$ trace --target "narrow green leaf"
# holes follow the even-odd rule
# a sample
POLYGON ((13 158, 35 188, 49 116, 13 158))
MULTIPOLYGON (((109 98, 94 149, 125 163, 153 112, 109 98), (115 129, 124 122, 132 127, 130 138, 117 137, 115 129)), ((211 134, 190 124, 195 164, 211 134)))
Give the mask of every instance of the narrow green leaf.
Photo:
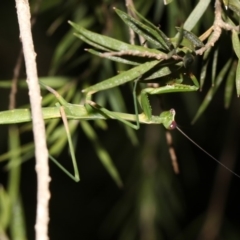
POLYGON ((74 27, 77 32, 76 36, 91 45, 99 49, 107 51, 138 51, 146 54, 146 52, 158 54, 164 53, 158 50, 135 45, 128 44, 110 37, 109 37, 99 34, 92 32, 82 27, 81 26, 69 21, 69 24, 74 27))
MULTIPOLYGON (((72 28, 61 40, 58 44, 55 51, 53 56, 50 70, 50 74, 52 75, 56 75, 57 70, 65 63, 64 67, 66 68, 66 64, 70 62, 69 59, 71 59, 76 52, 82 44, 82 43, 78 41, 72 37, 72 33, 73 35, 72 28)), ((93 25, 94 23, 94 19, 93 15, 88 17, 84 16, 85 17, 81 19, 81 25, 84 27, 89 27, 93 25)), ((78 57, 81 58, 81 56, 78 57)), ((64 21, 65 23, 65 18, 64 21)))
POLYGON ((14 206, 12 210, 13 211, 11 224, 10 228, 12 240, 27 240, 26 228, 26 224, 24 214, 24 207, 20 198, 20 195, 16 201, 15 200, 14 206))
POLYGON ((127 71, 121 73, 115 76, 96 84, 89 87, 83 90, 83 92, 89 92, 94 93, 99 91, 104 90, 115 87, 134 80, 140 77, 148 71, 152 69, 160 62, 156 60, 154 61, 152 61, 146 62, 142 64, 127 71))
POLYGON ((79 42, 75 41, 75 40, 72 36, 73 32, 72 31, 68 31, 70 32, 64 36, 64 37, 58 45, 56 50, 52 59, 51 68, 51 74, 54 74, 60 66, 70 58, 71 58, 76 51, 81 45, 83 43, 79 42), (67 54, 68 56, 68 57, 66 56, 67 54))
POLYGON ((80 39, 84 42, 90 45, 91 46, 106 52, 108 51, 112 51, 116 49, 109 49, 110 46, 103 46, 103 44, 99 44, 98 41, 96 44, 96 42, 91 39, 93 38, 88 39, 90 38, 84 37, 86 36, 82 34, 82 32, 80 33, 74 33, 74 36, 78 37, 80 39))
POLYGON ((231 100, 233 93, 234 83, 237 63, 235 61, 232 65, 227 77, 225 89, 224 100, 224 104, 225 108, 229 108, 231 100))
POLYGON ((233 30, 232 33, 232 43, 234 51, 238 58, 239 60, 240 58, 240 44, 238 34, 237 32, 233 30))
POLYGON ((18 126, 16 125, 12 125, 10 126, 9 127, 9 136, 8 140, 9 144, 9 151, 13 152, 15 154, 12 154, 10 158, 9 165, 15 165, 15 167, 9 169, 8 191, 11 202, 9 211, 11 216, 10 227, 9 227, 12 239, 26 240, 27 239, 26 234, 26 226, 24 217, 24 213, 23 206, 21 203, 19 190, 20 190, 21 169, 21 165, 20 164, 22 161, 20 154, 21 153, 16 151, 20 148, 21 148, 19 132, 18 126))
POLYGON ((172 74, 177 74, 178 70, 180 70, 183 66, 183 62, 180 62, 176 64, 172 64, 172 63, 168 65, 164 64, 166 65, 161 66, 161 64, 158 65, 160 66, 156 69, 160 69, 159 70, 151 72, 151 70, 148 74, 144 79, 145 80, 151 80, 159 78, 167 77, 172 74))
POLYGON ((203 102, 199 108, 193 120, 192 119, 192 123, 193 125, 196 121, 203 113, 206 109, 210 103, 214 95, 221 84, 225 76, 231 65, 232 60, 230 59, 229 59, 222 69, 218 75, 216 79, 216 84, 211 88, 210 89, 204 99, 203 102))
MULTIPOLYGON (((202 64, 201 74, 200 79, 200 91, 202 90, 207 74, 207 70, 209 62, 209 58, 212 48, 208 49, 208 50, 204 52, 203 59, 206 62, 202 64)), ((211 40, 212 36, 212 34, 208 39, 208 43, 211 40)))
POLYGON ((200 92, 202 89, 207 75, 207 69, 209 61, 205 61, 207 62, 202 66, 200 77, 200 92))
POLYGON ((190 31, 191 31, 198 22, 205 12, 211 2, 211 0, 202 0, 198 2, 198 3, 189 16, 185 22, 183 26, 184 29, 190 31))
POLYGON ((0 186, 0 236, 5 232, 9 224, 10 218, 10 214, 11 200, 9 195, 5 190, 1 184, 0 186))
MULTIPOLYGON (((153 23, 148 20, 142 15, 138 12, 137 12, 135 8, 131 8, 132 12, 133 10, 134 12, 141 21, 151 28, 157 31, 162 37, 162 33, 164 38, 164 39, 168 40, 169 42, 169 40, 165 34, 158 28, 160 27, 155 26, 153 23)), ((170 43, 171 45, 171 42, 170 43)))
POLYGON ((193 33, 189 31, 188 31, 185 29, 178 27, 176 27, 177 31, 180 33, 182 30, 183 32, 183 37, 190 41, 194 48, 199 48, 204 46, 204 45, 198 37, 193 33))
MULTIPOLYGON (((27 143, 29 144, 22 145, 21 148, 15 149, 15 150, 11 152, 12 151, 9 151, 1 155, 0 156, 0 162, 5 161, 12 157, 13 156, 15 155, 13 154, 20 154, 18 153, 22 154, 33 151, 34 147, 33 143, 27 143)), ((17 165, 14 161, 14 163, 8 162, 8 163, 6 167, 7 171, 8 170, 12 167, 15 167, 19 165, 21 163, 17 163, 17 165)), ((21 164, 23 161, 22 159, 22 161, 21 164)))
POLYGON ((49 138, 53 135, 51 134, 55 132, 54 131, 57 127, 61 119, 59 118, 57 119, 52 119, 52 120, 47 122, 46 132, 47 136, 51 136, 49 137, 48 138, 49 143, 51 142, 51 138, 49 138))
POLYGON ((199 85, 200 87, 199 82, 197 79, 194 74, 190 73, 189 76, 196 87, 199 89, 199 85))
POLYGON ((98 157, 110 175, 119 187, 122 187, 123 185, 122 181, 118 172, 110 156, 106 150, 104 149, 99 141, 97 136, 90 124, 86 121, 81 121, 81 125, 83 130, 93 144, 98 157))
MULTIPOLYGON (((53 133, 51 134, 50 134, 48 142, 52 144, 52 145, 49 149, 50 156, 51 155, 60 155, 61 152, 67 144, 68 138, 67 140, 66 130, 63 124, 54 129, 53 133)), ((78 126, 78 121, 74 120, 70 120, 68 124, 69 126, 69 130, 71 135, 76 132, 77 124, 78 126)))
POLYGON ((151 29, 155 32, 154 33, 156 32, 156 36, 158 39, 159 35, 161 39, 160 40, 159 38, 160 42, 162 42, 162 40, 168 45, 169 49, 173 49, 173 46, 171 42, 167 36, 161 31, 159 27, 155 26, 153 23, 148 20, 142 15, 133 8, 131 8, 132 12, 133 10, 134 12, 141 21, 145 24, 151 29))
MULTIPOLYGON (((113 111, 121 111, 126 112, 127 110, 125 104, 124 100, 123 102, 123 97, 119 89, 120 88, 114 88, 107 92, 109 104, 112 107, 110 108, 115 110, 113 111)), ((138 145, 138 139, 136 135, 136 131, 128 126, 124 124, 123 126, 125 130, 128 137, 133 145, 138 145)), ((123 125, 119 122, 121 126, 123 125)))
POLYGON ((236 80, 235 78, 236 85, 237 95, 239 98, 240 94, 240 61, 239 59, 237 66, 236 75, 236 80))
POLYGON ((218 58, 218 51, 219 53, 218 49, 218 47, 214 52, 213 58, 212 69, 212 86, 214 86, 215 82, 216 73, 218 58))
POLYGON ((163 32, 160 34, 160 31, 155 31, 157 30, 144 24, 138 20, 134 18, 122 11, 119 11, 121 10, 115 8, 116 13, 121 17, 121 18, 133 31, 142 36, 148 41, 156 46, 156 47, 166 51, 169 51, 173 49, 173 47, 171 43, 163 32))

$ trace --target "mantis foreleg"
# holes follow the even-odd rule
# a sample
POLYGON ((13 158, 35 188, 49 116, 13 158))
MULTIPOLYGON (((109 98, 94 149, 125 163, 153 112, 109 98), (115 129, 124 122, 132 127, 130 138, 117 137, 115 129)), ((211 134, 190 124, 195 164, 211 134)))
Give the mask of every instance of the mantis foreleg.
POLYGON ((94 108, 108 116, 112 116, 111 117, 116 119, 122 122, 128 126, 136 130, 138 130, 140 127, 139 118, 137 102, 136 91, 137 84, 139 79, 134 82, 133 93, 133 99, 135 112, 136 118, 136 125, 120 117, 119 118, 119 114, 115 114, 115 113, 104 108, 93 102, 88 100, 86 104, 86 108, 87 108, 87 104, 89 104, 94 108))
POLYGON ((196 91, 200 88, 199 87, 198 83, 194 75, 191 75, 191 79, 193 80, 194 84, 193 86, 189 85, 177 83, 167 85, 162 87, 156 88, 146 88, 141 91, 140 96, 140 103, 144 113, 148 119, 150 119, 152 115, 152 111, 149 102, 147 94, 151 95, 168 93, 177 92, 187 92, 196 91))

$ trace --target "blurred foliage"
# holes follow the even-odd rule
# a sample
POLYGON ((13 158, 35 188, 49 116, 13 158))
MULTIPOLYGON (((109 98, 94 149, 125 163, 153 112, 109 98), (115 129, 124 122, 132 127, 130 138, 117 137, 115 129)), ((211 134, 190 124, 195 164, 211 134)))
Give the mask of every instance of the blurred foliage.
MULTIPOLYGON (((76 184, 51 163, 51 168, 50 239, 130 239, 154 240, 163 239, 239 239, 239 179, 234 177, 230 185, 232 175, 224 169, 219 168, 214 179, 214 169, 218 166, 207 156, 189 143, 177 132, 171 132, 181 174, 176 175, 172 167, 168 144, 166 140, 165 129, 161 126, 143 126, 136 132, 115 121, 80 122, 76 121, 69 121, 82 181, 76 184), (112 178, 118 172, 116 183, 124 185, 120 190, 110 176, 113 169, 112 178)), ((82 104, 84 100, 81 90, 130 69, 127 65, 94 55, 85 50, 89 45, 75 37, 73 28, 66 22, 69 20, 92 32, 113 38, 129 44, 129 29, 114 11, 114 7, 130 14, 124 1, 115 0, 89 1, 68 0, 41 1, 31 0, 32 12, 36 19, 33 29, 40 80, 57 90, 68 102, 82 104)), ((177 123, 199 144, 232 169, 239 158, 238 148, 239 138, 239 83, 239 35, 237 29, 230 31, 222 31, 219 39, 210 50, 205 51, 202 55, 197 54, 198 48, 189 49, 195 55, 195 62, 185 71, 195 75, 200 82, 202 92, 186 93, 174 93, 149 97, 154 114, 173 107, 177 113, 177 123), (191 118, 196 124, 190 127, 191 118)), ((34 155, 34 147, 31 134, 31 125, 26 123, 15 126, 1 126, 1 152, 6 155, 1 155, 0 192, 0 239, 33 239, 36 201, 36 184, 33 160, 29 161, 34 155)), ((166 6, 162 0, 154 1, 135 0, 134 5, 138 12, 149 20, 145 24, 157 28, 177 44, 182 27, 194 36, 198 36, 205 44, 212 39, 214 32, 207 33, 214 21, 214 1, 180 0, 166 1, 166 6), (179 34, 175 27, 180 27, 179 34)), ((7 110, 9 103, 9 90, 12 84, 13 72, 20 47, 14 2, 3 0, 0 4, 1 57, 0 62, 1 110, 7 110)), ((96 93, 93 101, 114 111, 134 113, 131 84, 125 84, 118 87, 96 93)), ((72 169, 67 144, 65 130, 58 118, 46 122, 49 151, 68 169, 72 169)), ((239 2, 234 0, 226 0, 222 6, 222 17, 225 23, 235 26, 239 23, 239 2)), ((19 77, 15 108, 19 108, 28 103, 26 84, 20 80, 25 78, 23 65, 19 77)), ((53 106, 56 101, 52 94, 43 89, 43 106, 53 106)), ((143 42, 136 35, 135 44, 142 48, 143 42)), ((159 51, 159 47, 148 41, 149 48, 159 51)), ((138 63, 139 59, 129 57, 127 60, 138 63)), ((160 49, 165 53, 169 53, 169 49, 160 49)), ((167 80, 175 80, 172 74, 167 80)), ((239 173, 239 165, 234 170, 239 173)), ((143 21, 138 14, 138 20, 143 21)))

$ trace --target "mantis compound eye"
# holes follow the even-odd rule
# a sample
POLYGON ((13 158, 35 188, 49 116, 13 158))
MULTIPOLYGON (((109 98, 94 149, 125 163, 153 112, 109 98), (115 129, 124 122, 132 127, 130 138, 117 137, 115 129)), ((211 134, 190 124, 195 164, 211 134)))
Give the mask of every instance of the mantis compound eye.
POLYGON ((177 123, 174 121, 173 120, 171 124, 170 124, 168 129, 170 130, 174 130, 177 126, 177 123))

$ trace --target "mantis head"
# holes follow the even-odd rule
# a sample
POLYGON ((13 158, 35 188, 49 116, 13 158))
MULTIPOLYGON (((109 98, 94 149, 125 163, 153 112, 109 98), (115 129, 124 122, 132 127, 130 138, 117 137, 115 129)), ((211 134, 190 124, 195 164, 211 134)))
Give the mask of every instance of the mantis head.
POLYGON ((175 129, 177 126, 176 122, 175 121, 175 117, 176 111, 173 109, 168 110, 170 111, 165 111, 160 114, 161 120, 162 118, 162 123, 166 129, 171 130, 175 129))

